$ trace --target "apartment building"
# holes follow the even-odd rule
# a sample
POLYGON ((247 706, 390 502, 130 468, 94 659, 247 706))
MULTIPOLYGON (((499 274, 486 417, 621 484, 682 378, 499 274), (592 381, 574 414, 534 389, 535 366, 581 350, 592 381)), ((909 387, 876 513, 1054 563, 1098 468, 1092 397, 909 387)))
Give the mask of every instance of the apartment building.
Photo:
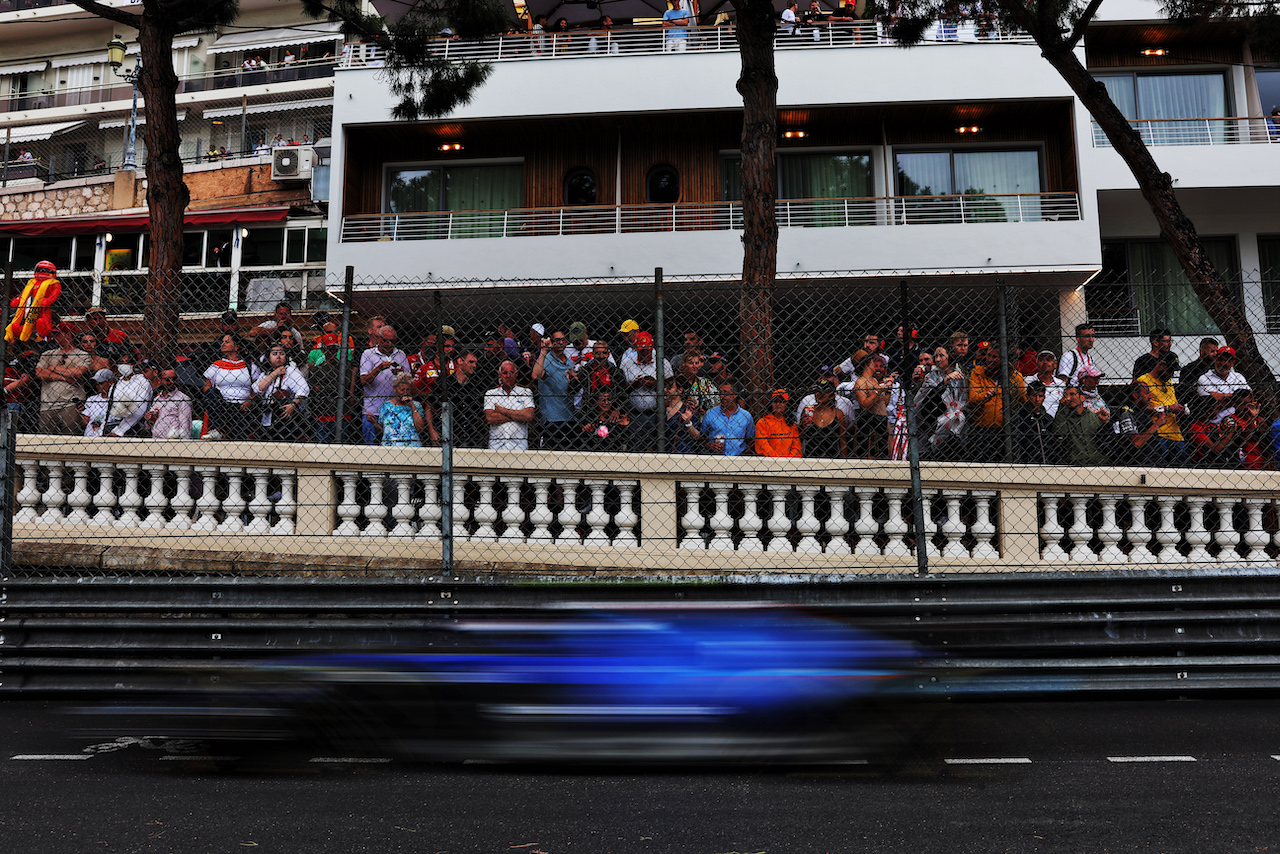
MULTIPOLYGON (((303 308, 324 300, 325 264, 326 142, 331 124, 333 71, 344 42, 335 25, 307 20, 298 5, 249 0, 236 24, 214 31, 183 34, 173 41, 182 155, 192 198, 186 217, 187 237, 182 311, 189 315, 221 312, 229 305, 257 309, 284 297, 303 308)), ((133 88, 108 62, 107 44, 117 33, 128 46, 121 72, 133 69, 138 57, 137 34, 59 0, 8 0, 0 5, 0 240, 0 263, 12 261, 16 277, 25 280, 35 262, 48 257, 63 271, 65 312, 74 317, 90 304, 101 304, 117 315, 140 314, 147 257, 145 99, 138 99, 135 171, 127 167, 133 88)), ((128 10, 140 5, 116 0, 112 5, 128 10)))
MULTIPOLYGON (((932 288, 932 305, 963 304, 969 286, 999 280, 1035 296, 1039 321, 1023 325, 1028 338, 1054 342, 1087 317, 1115 341, 1098 352, 1117 354, 1108 372, 1122 376, 1154 327, 1167 326, 1188 341, 1214 329, 1183 281, 1129 173, 1073 94, 1026 37, 961 23, 940 25, 922 45, 907 51, 892 44, 875 22, 859 22, 804 29, 777 42, 779 278, 814 286, 854 307, 860 295, 906 280, 932 288)), ((468 105, 440 122, 392 123, 392 98, 378 81, 377 52, 357 49, 336 76, 333 166, 328 256, 333 267, 354 266, 370 301, 449 281, 646 280, 658 265, 670 276, 712 280, 736 277, 743 263, 737 166, 742 107, 735 84, 741 65, 730 27, 702 22, 673 46, 670 33, 650 27, 512 37, 481 43, 441 42, 441 51, 493 61, 494 73, 468 105)), ((1173 27, 1143 0, 1109 0, 1079 51, 1174 176, 1180 197, 1207 240, 1220 269, 1238 281, 1258 330, 1280 331, 1270 270, 1280 261, 1275 196, 1280 186, 1280 152, 1263 116, 1280 100, 1280 71, 1266 70, 1240 30, 1231 26, 1173 27)))

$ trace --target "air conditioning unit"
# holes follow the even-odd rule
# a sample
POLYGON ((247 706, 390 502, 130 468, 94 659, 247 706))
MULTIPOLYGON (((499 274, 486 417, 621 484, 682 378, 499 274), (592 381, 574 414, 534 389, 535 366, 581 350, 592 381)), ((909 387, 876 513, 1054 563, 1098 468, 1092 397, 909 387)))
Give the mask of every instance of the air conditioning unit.
POLYGON ((314 148, 310 146, 284 146, 272 148, 272 162, 271 179, 277 181, 306 180, 311 178, 314 164, 316 159, 314 148))

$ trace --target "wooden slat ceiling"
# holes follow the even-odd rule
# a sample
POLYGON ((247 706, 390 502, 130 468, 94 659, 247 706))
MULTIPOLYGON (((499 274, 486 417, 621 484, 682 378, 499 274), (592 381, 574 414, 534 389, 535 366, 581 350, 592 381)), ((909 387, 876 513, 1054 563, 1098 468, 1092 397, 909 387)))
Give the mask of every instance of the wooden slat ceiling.
POLYGON ((1202 22, 1186 24, 1168 22, 1156 23, 1147 22, 1139 24, 1112 24, 1090 27, 1086 36, 1086 59, 1089 68, 1143 67, 1211 63, 1238 63, 1242 61, 1242 49, 1245 38, 1245 28, 1240 22, 1202 22), (1139 52, 1146 48, 1162 48, 1171 52, 1166 56, 1144 56, 1139 52))
MULTIPOLYGON (((841 144, 880 144, 884 128, 890 143, 925 136, 946 140, 957 126, 980 125, 989 139, 1004 135, 1017 140, 1037 137, 1069 120, 1070 111, 1068 99, 959 103, 905 103, 780 109, 778 130, 805 129, 804 145, 841 144)), ((486 149, 504 139, 512 155, 518 154, 528 139, 614 137, 620 132, 654 129, 659 122, 667 132, 698 131, 726 141, 726 147, 734 147, 742 126, 740 111, 701 111, 685 113, 668 113, 659 118, 646 115, 542 117, 464 122, 386 124, 373 128, 348 128, 350 140, 378 138, 384 150, 416 150, 444 143, 486 143, 486 149)))

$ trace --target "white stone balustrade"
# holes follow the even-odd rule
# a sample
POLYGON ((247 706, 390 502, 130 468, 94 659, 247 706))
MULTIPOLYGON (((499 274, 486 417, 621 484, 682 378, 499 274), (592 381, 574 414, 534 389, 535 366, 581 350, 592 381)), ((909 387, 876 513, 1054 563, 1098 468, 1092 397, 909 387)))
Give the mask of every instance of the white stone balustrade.
POLYGON ((43 437, 19 438, 14 503, 15 548, 39 542, 44 555, 57 553, 56 544, 268 554, 287 564, 290 555, 431 562, 440 559, 446 511, 459 565, 599 568, 651 573, 673 570, 902 573, 915 571, 917 543, 926 541, 931 572, 950 572, 1256 565, 1276 560, 1280 473, 991 466, 937 463, 923 464, 924 530, 915 531, 908 466, 890 461, 694 457, 672 455, 455 450, 451 494, 444 494, 438 449, 68 438, 51 445, 43 437))
POLYGON ((15 523, 32 524, 90 535, 107 527, 123 531, 158 532, 211 532, 286 535, 294 532, 296 519, 295 470, 255 467, 117 461, 108 463, 74 460, 63 462, 19 458, 20 485, 15 496, 15 523))
POLYGON ((1268 494, 1252 495, 1069 493, 1042 495, 1045 515, 1041 529, 1044 560, 1060 561, 1068 551, 1073 563, 1099 563, 1107 566, 1130 565, 1241 565, 1274 563, 1276 524, 1276 499, 1268 494), (1071 520, 1064 526, 1059 520, 1059 507, 1071 520))

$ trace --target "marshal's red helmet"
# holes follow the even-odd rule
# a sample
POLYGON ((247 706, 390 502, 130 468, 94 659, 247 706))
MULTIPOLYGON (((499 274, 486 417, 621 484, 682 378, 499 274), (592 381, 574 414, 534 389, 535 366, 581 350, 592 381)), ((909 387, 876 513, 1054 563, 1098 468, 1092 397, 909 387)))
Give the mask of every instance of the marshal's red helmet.
POLYGON ((34 269, 36 273, 44 273, 52 276, 56 276, 57 272, 56 266, 52 261, 44 260, 37 263, 34 269))

